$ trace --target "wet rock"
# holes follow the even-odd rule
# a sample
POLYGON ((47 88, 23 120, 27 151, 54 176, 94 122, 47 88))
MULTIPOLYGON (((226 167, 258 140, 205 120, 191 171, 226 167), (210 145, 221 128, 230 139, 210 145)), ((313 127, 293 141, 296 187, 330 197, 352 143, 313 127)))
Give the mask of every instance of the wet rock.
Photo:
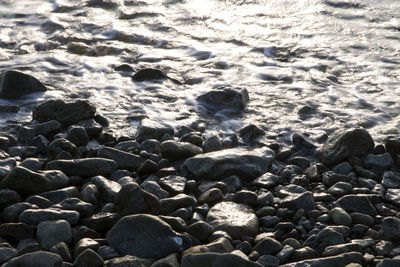
POLYGON ((221 202, 212 207, 208 213, 206 219, 207 222, 215 228, 215 230, 221 230, 227 232, 231 237, 235 239, 239 239, 243 236, 255 236, 258 232, 258 228, 259 224, 257 216, 253 212, 253 211, 249 206, 242 204, 237 204, 233 202, 221 202))
POLYGON ((395 217, 387 217, 383 219, 382 223, 382 227, 381 229, 383 234, 383 238, 386 240, 391 240, 395 241, 399 239, 400 237, 400 219, 395 217))
POLYGON ((269 237, 266 237, 262 239, 255 245, 254 250, 255 251, 256 251, 261 255, 269 255, 274 254, 278 252, 282 249, 282 244, 278 241, 273 238, 269 237))
POLYGON ((107 147, 103 147, 98 151, 97 156, 101 158, 107 158, 113 160, 118 163, 118 168, 121 169, 125 169, 131 171, 133 171, 140 167, 145 161, 145 159, 137 155, 127 152, 122 151, 114 148, 107 147))
POLYGON ((348 182, 352 179, 349 176, 345 175, 338 174, 331 171, 328 171, 324 173, 322 179, 323 184, 327 187, 330 187, 339 182, 348 182))
POLYGON ((180 208, 189 207, 193 206, 197 202, 195 198, 191 196, 184 194, 178 194, 178 195, 168 198, 161 199, 160 202, 162 214, 168 214, 180 208))
POLYGON ((385 199, 394 205, 398 207, 400 207, 400 189, 388 189, 385 195, 385 199))
POLYGON ((274 187, 279 184, 280 180, 279 176, 273 174, 269 172, 268 172, 255 179, 250 183, 253 185, 262 188, 269 189, 274 187))
POLYGON ((328 139, 324 145, 320 150, 319 157, 324 164, 328 166, 335 165, 347 160, 350 156, 362 156, 366 155, 374 149, 374 142, 371 136, 365 129, 361 128, 356 128, 349 130, 340 130, 333 133, 328 139))
POLYGON ((62 126, 58 121, 53 120, 38 124, 34 124, 25 126, 21 126, 18 132, 18 141, 23 143, 27 143, 27 142, 32 140, 35 136, 42 135, 47 136, 60 130, 61 130, 62 126))
POLYGON ((0 236, 7 239, 14 240, 18 240, 25 239, 34 238, 36 230, 36 227, 32 225, 28 225, 24 223, 3 223, 1 224, 0 225, 0 236))
POLYGON ((154 261, 155 260, 149 259, 145 259, 129 255, 125 255, 127 256, 119 257, 115 258, 111 260, 105 261, 105 266, 108 267, 116 267, 133 266, 144 267, 151 266, 154 261))
POLYGON ((80 196, 79 190, 74 186, 70 186, 72 187, 61 188, 63 189, 54 190, 42 193, 39 195, 51 201, 52 203, 57 204, 69 198, 79 198, 80 196))
POLYGON ((74 125, 70 127, 67 132, 66 139, 73 143, 77 146, 86 146, 89 141, 89 137, 84 127, 76 125, 74 125))
POLYGON ((233 175, 237 175, 246 180, 252 180, 259 176, 267 171, 274 157, 274 152, 271 150, 266 148, 253 150, 249 150, 241 148, 235 148, 233 149, 227 149, 219 151, 202 154, 193 157, 186 160, 183 165, 183 171, 197 179, 212 179, 214 180, 219 179, 233 175))
POLYGON ((74 262, 74 266, 79 267, 102 267, 104 263, 104 261, 96 252, 91 249, 86 249, 77 256, 74 262))
POLYGON ((201 148, 203 145, 204 141, 202 137, 200 132, 190 132, 181 137, 180 140, 182 142, 187 142, 197 146, 201 148))
POLYGON ((62 160, 57 160, 51 161, 46 165, 46 169, 51 170, 60 170, 64 173, 70 176, 74 175, 83 176, 97 176, 95 175, 107 176, 116 170, 118 166, 116 162, 113 160, 101 158, 82 158, 84 159, 62 160))
POLYGON ((49 252, 56 254, 62 257, 63 261, 66 262, 72 262, 72 257, 69 249, 67 244, 64 242, 59 242, 50 248, 49 252))
POLYGON ((78 198, 67 198, 60 203, 56 205, 53 205, 52 208, 57 208, 65 210, 73 210, 79 212, 80 216, 80 218, 84 218, 93 215, 93 204, 89 203, 83 201, 78 198))
POLYGON ((2 212, 2 216, 5 222, 17 222, 18 218, 18 217, 24 210, 38 208, 37 206, 30 203, 24 202, 19 202, 21 203, 16 203, 9 206, 5 208, 2 212))
POLYGON ((80 217, 78 212, 74 211, 62 210, 54 209, 48 208, 50 209, 29 209, 22 212, 19 217, 19 221, 27 224, 36 225, 43 221, 49 221, 64 220, 68 221, 72 225, 76 225, 78 222, 80 217))
POLYGON ((265 133, 260 129, 260 128, 253 124, 251 124, 240 129, 239 132, 238 131, 240 137, 242 138, 244 142, 249 143, 253 142, 259 137, 265 133))
POLYGON ((157 214, 160 209, 160 200, 155 196, 145 191, 136 183, 127 183, 121 187, 121 189, 115 197, 114 202, 116 209, 122 216, 130 214, 143 213, 150 213, 157 214))
POLYGON ((393 164, 393 160, 392 156, 388 153, 383 153, 385 154, 376 155, 372 154, 368 154, 364 160, 365 167, 369 169, 371 168, 375 168, 383 170, 389 169, 393 164))
POLYGON ((167 75, 161 70, 160 69, 148 68, 145 68, 141 69, 134 74, 132 78, 135 81, 139 81, 139 82, 156 80, 163 79, 167 79, 167 75))
POLYGON ((75 258, 82 252, 87 249, 97 250, 100 246, 99 242, 98 242, 91 238, 82 238, 75 244, 74 251, 74 256, 75 258))
POLYGON ((64 242, 70 245, 71 241, 72 235, 70 224, 64 220, 58 220, 56 221, 43 221, 38 224, 36 236, 40 244, 43 249, 48 250, 53 246, 60 242, 64 242))
POLYGON ((90 229, 92 229, 96 231, 104 231, 110 229, 121 217, 120 215, 116 213, 106 212, 100 212, 82 220, 83 224, 87 225, 90 229))
POLYGON ((329 211, 329 216, 330 218, 335 224, 340 225, 350 226, 352 222, 352 218, 351 217, 344 209, 337 207, 329 211))
POLYGON ((327 227, 322 230, 315 235, 310 236, 303 244, 303 246, 308 246, 321 252, 327 247, 329 246, 341 244, 345 243, 345 241, 343 235, 339 232, 331 228, 327 227))
POLYGON ((234 194, 233 199, 234 202, 239 203, 246 204, 252 206, 256 206, 257 204, 257 199, 258 195, 254 192, 247 190, 240 190, 234 194))
POLYGON ((277 253, 276 256, 280 261, 281 262, 287 262, 291 257, 295 251, 296 250, 292 247, 288 245, 285 245, 280 252, 277 253))
POLYGON ((111 247, 113 247, 120 255, 131 255, 146 258, 158 259, 163 258, 172 253, 179 252, 180 250, 181 238, 172 230, 170 226, 157 217, 149 215, 131 215, 123 218, 116 224, 113 227, 107 234, 107 240, 111 247))
POLYGON ((183 256, 181 264, 182 267, 201 267, 205 266, 216 267, 229 267, 233 266, 242 267, 259 267, 263 266, 257 263, 252 262, 238 255, 229 253, 201 253, 199 254, 188 254, 183 256))
POLYGON ((221 237, 207 244, 194 246, 189 248, 183 252, 183 255, 189 254, 204 253, 228 253, 232 252, 234 248, 233 247, 231 243, 228 239, 224 237, 221 237))
POLYGON ((221 190, 217 188, 212 188, 201 194, 197 199, 199 204, 207 203, 209 205, 213 205, 223 200, 223 194, 221 190))
POLYGON ((44 251, 36 251, 38 252, 27 253, 23 255, 16 257, 12 259, 8 262, 3 265, 3 267, 16 267, 20 266, 29 267, 35 267, 39 266, 44 267, 62 267, 63 265, 63 261, 61 257, 59 255, 52 253, 44 251))
POLYGON ((362 254, 358 252, 348 252, 350 253, 346 253, 335 256, 322 258, 318 258, 305 260, 299 262, 282 265, 282 267, 306 266, 321 266, 328 267, 345 266, 348 264, 352 263, 356 263, 361 264, 363 261, 363 254, 362 254))
POLYGON ((222 143, 220 137, 217 135, 212 135, 208 137, 207 137, 204 144, 204 150, 206 153, 221 150, 222 148, 222 143))
POLYGON ((161 143, 161 154, 169 160, 172 161, 181 159, 185 159, 202 153, 204 151, 199 147, 190 143, 184 142, 180 142, 172 140, 168 140, 161 143))
POLYGON ((121 185, 116 182, 109 180, 102 176, 96 176, 91 179, 91 181, 97 188, 99 192, 101 199, 105 202, 109 202, 113 200, 115 196, 120 191, 121 187, 121 185))
POLYGON ((69 178, 63 173, 59 171, 52 171, 34 172, 26 168, 17 166, 1 181, 0 186, 2 188, 6 188, 14 190, 22 194, 29 195, 37 194, 43 192, 49 191, 67 186, 69 182, 69 178))
POLYGON ((35 106, 33 110, 32 115, 33 119, 38 121, 43 122, 51 120, 56 120, 66 125, 70 125, 84 120, 91 119, 94 117, 96 110, 97 109, 88 102, 84 100, 76 100, 73 102, 65 102, 62 100, 56 100, 52 99, 40 103, 35 106))
POLYGON ((373 217, 376 215, 376 211, 369 200, 366 196, 354 195, 347 195, 342 197, 333 204, 337 206, 338 206, 350 213, 354 212, 358 212, 369 215, 373 217))
POLYGON ((398 173, 390 171, 385 171, 383 175, 382 184, 383 185, 387 188, 393 188, 400 189, 400 176, 398 173))
POLYGON ((162 187, 170 193, 174 195, 181 193, 183 193, 186 185, 187 180, 185 177, 181 176, 173 175, 169 175, 171 176, 162 177, 159 182, 162 187))
POLYGON ((42 84, 39 80, 32 76, 21 72, 12 70, 8 70, 1 73, 0 78, 0 98, 10 99, 14 99, 19 98, 27 94, 38 92, 42 92, 47 91, 46 86, 42 84))
POLYGON ((167 191, 162 189, 160 185, 158 184, 157 180, 153 180, 147 179, 140 185, 145 191, 154 195, 158 198, 161 199, 169 197, 170 195, 167 191))
POLYGON ((205 241, 210 235, 213 231, 214 233, 214 227, 207 223, 202 221, 199 221, 192 224, 186 228, 186 232, 194 236, 201 241, 205 241))
POLYGON ((197 97, 198 101, 203 104, 207 107, 213 110, 219 110, 227 108, 241 110, 245 108, 249 101, 249 96, 247 90, 244 88, 229 88, 221 87, 214 90, 208 92, 197 97))
POLYGON ((297 194, 293 194, 288 196, 281 200, 280 207, 285 208, 292 210, 304 209, 305 210, 313 210, 315 207, 314 200, 312 194, 309 192, 303 192, 305 193, 297 194))
POLYGON ((102 126, 93 119, 89 119, 87 120, 83 120, 75 124, 78 126, 83 126, 86 132, 89 136, 98 136, 101 134, 102 130, 102 126))
POLYGON ((292 142, 295 147, 300 150, 312 150, 316 148, 316 147, 308 138, 303 135, 299 133, 294 133, 292 136, 292 142))
POLYGON ((167 134, 172 135, 174 134, 174 130, 171 126, 157 122, 149 120, 150 119, 143 119, 138 127, 137 133, 136 136, 136 140, 139 142, 143 142, 144 140, 151 139, 155 139, 160 140, 163 135, 167 134))

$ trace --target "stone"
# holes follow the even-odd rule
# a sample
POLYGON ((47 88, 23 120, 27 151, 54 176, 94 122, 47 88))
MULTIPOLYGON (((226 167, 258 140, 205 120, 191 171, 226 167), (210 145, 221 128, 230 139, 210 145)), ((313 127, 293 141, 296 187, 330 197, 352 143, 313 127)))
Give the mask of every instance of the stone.
POLYGON ((352 167, 350 163, 348 162, 342 162, 335 166, 332 170, 334 173, 342 175, 347 175, 352 171, 352 167))
POLYGON ((292 260, 295 261, 302 261, 307 259, 318 258, 319 254, 317 251, 307 246, 306 246, 296 250, 292 256, 292 260))
POLYGON ((79 190, 74 186, 70 186, 72 187, 66 187, 61 189, 55 190, 50 191, 42 193, 39 195, 41 196, 51 201, 51 202, 56 204, 61 202, 69 198, 79 198, 80 196, 79 190))
POLYGON ((186 232, 194 236, 199 240, 201 241, 205 241, 211 234, 213 231, 214 233, 214 227, 207 223, 202 221, 198 221, 190 225, 186 228, 186 232))
POLYGON ((172 135, 174 134, 174 130, 172 126, 158 122, 147 119, 143 119, 139 125, 137 131, 136 136, 136 140, 140 143, 148 139, 155 139, 160 140, 163 135, 167 134, 172 135))
POLYGON ((334 205, 342 208, 348 212, 348 213, 357 212, 358 212, 369 215, 373 217, 376 215, 376 211, 369 200, 366 196, 358 195, 347 195, 342 197, 338 200, 334 202, 334 205))
POLYGON ((19 214, 23 212, 24 210, 32 208, 32 209, 37 208, 39 208, 36 206, 26 202, 19 202, 21 203, 16 203, 9 206, 5 208, 2 212, 2 216, 5 222, 17 222, 19 214))
POLYGON ((132 79, 139 82, 156 80, 163 79, 167 79, 167 75, 161 70, 160 69, 148 68, 144 68, 139 70, 133 75, 132 79))
POLYGON ((250 183, 253 185, 262 188, 269 189, 274 187, 279 184, 280 180, 279 176, 273 174, 269 172, 266 173, 255 179, 250 183))
POLYGON ((254 192, 249 190, 241 190, 237 192, 234 195, 232 200, 237 203, 247 204, 248 205, 253 206, 257 206, 257 199, 258 195, 254 192))
POLYGON ((339 196, 346 195, 352 192, 353 187, 350 183, 344 182, 338 182, 328 188, 327 193, 332 194, 330 195, 339 196))
POLYGON ((233 251, 234 249, 231 243, 228 239, 224 237, 221 237, 207 244, 194 246, 187 249, 183 252, 183 255, 189 254, 206 253, 229 253, 233 251))
POLYGON ((44 197, 37 195, 32 195, 26 198, 26 202, 30 203, 37 206, 42 209, 48 208, 52 206, 53 204, 52 202, 44 197))
POLYGON ((72 125, 68 130, 67 132, 66 139, 68 140, 77 146, 85 146, 87 145, 89 141, 89 137, 84 127, 76 125, 72 125))
POLYGON ((387 188, 391 188, 400 189, 400 176, 398 173, 390 171, 385 171, 383 175, 382 181, 382 185, 383 185, 387 188))
POLYGON ((104 212, 100 212, 82 220, 83 224, 87 225, 89 228, 99 232, 101 231, 105 231, 111 228, 121 217, 118 213, 104 212))
POLYGON ((287 262, 291 257, 295 251, 296 250, 292 247, 288 245, 284 245, 286 246, 283 246, 282 250, 277 253, 276 256, 280 261, 281 262, 287 262))
POLYGON ((32 76, 18 71, 12 70, 8 70, 1 73, 0 78, 0 98, 10 99, 14 99, 19 98, 27 94, 47 91, 46 86, 42 84, 39 80, 32 76))
POLYGON ((13 168, 11 172, 0 182, 0 187, 14 190, 22 194, 27 195, 31 195, 53 190, 61 188, 67 186, 69 182, 69 178, 63 173, 59 171, 50 171, 34 172, 26 168, 17 166, 13 168))
POLYGON ((345 241, 343 235, 339 232, 331 228, 327 227, 320 231, 315 235, 311 235, 303 244, 303 246, 308 246, 320 252, 322 252, 325 248, 329 246, 342 244, 346 242, 345 241))
POLYGON ((209 205, 213 205, 223 200, 223 194, 221 190, 217 188, 212 188, 208 190, 200 195, 197 199, 199 204, 207 203, 209 205))
POLYGON ((299 150, 312 150, 316 148, 316 147, 307 137, 302 134, 298 133, 294 133, 292 136, 292 142, 295 147, 299 150))
POLYGON ((91 179, 91 181, 97 188, 99 192, 101 199, 105 202, 111 202, 121 189, 121 185, 116 182, 109 180, 106 178, 102 176, 96 176, 91 179))
POLYGON ((72 257, 69 249, 67 244, 64 242, 59 242, 50 248, 49 252, 56 254, 62 257, 63 261, 66 262, 72 262, 72 257))
POLYGON ((191 196, 184 194, 179 194, 177 195, 169 198, 165 198, 161 200, 160 201, 161 211, 163 215, 168 214, 178 209, 186 207, 190 207, 196 204, 197 200, 192 196, 191 196))
POLYGON ((88 249, 97 250, 100 246, 99 242, 96 241, 90 238, 82 238, 75 244, 74 251, 74 258, 76 258, 84 251, 88 249))
POLYGON ((352 219, 352 223, 355 224, 361 224, 365 225, 369 227, 373 227, 374 223, 375 224, 374 220, 371 216, 357 212, 355 212, 350 214, 352 219))
POLYGON ((369 169, 371 168, 375 168, 383 170, 389 169, 393 164, 393 160, 392 156, 388 153, 384 153, 379 155, 369 154, 365 157, 364 162, 365 167, 369 169))
POLYGON ((206 153, 221 150, 222 148, 222 143, 220 137, 217 135, 211 135, 205 139, 204 146, 204 152, 206 153))
POLYGON ((21 266, 28 267, 35 267, 39 266, 44 267, 63 267, 63 261, 61 257, 59 255, 52 253, 44 251, 36 251, 38 252, 27 253, 23 255, 14 258, 9 261, 3 265, 1 266, 4 267, 17 267, 21 266))
POLYGON ((385 198, 386 200, 394 205, 398 207, 400 207, 400 189, 389 189, 386 191, 385 198))
POLYGON ((131 182, 122 186, 121 189, 115 197, 114 202, 117 212, 123 216, 132 214, 143 213, 149 213, 158 214, 160 209, 160 200, 156 196, 145 191, 136 183, 131 182))
POLYGON ((93 204, 89 203, 83 201, 78 198, 68 198, 56 205, 53 205, 52 208, 57 208, 65 210, 71 210, 79 212, 80 216, 80 218, 85 218, 90 216, 93 215, 93 204))
POLYGON ((60 131, 62 127, 61 123, 55 120, 53 120, 46 122, 42 123, 29 125, 25 126, 21 126, 19 130, 18 131, 18 141, 24 143, 30 142, 33 138, 39 135, 42 135, 47 136, 53 133, 60 131))
POLYGON ((28 225, 24 223, 3 223, 1 224, 0 225, 0 236, 7 239, 12 240, 19 240, 23 239, 34 238, 36 230, 36 227, 32 225, 28 225))
POLYGON ((160 178, 159 182, 162 187, 170 193, 174 195, 181 193, 183 193, 186 185, 187 180, 185 177, 176 175, 171 175, 164 177, 160 178))
POLYGON ((270 165, 274 157, 274 152, 267 148, 265 148, 250 150, 242 148, 232 148, 234 149, 229 149, 197 155, 186 160, 183 164, 183 172, 196 179, 208 179, 215 180, 231 176, 232 175, 237 175, 246 180, 246 181, 250 181, 267 172, 270 165))
POLYGON ((40 103, 35 106, 32 112, 32 116, 34 120, 41 122, 45 122, 51 120, 56 120, 65 125, 69 125, 80 122, 85 120, 94 118, 97 109, 86 100, 76 100, 73 102, 64 102, 63 100, 55 99, 51 99, 40 103))
POLYGON ((380 263, 375 266, 380 267, 394 267, 399 266, 400 262, 400 259, 396 258, 390 259, 386 258, 384 259, 380 262, 380 263))
POLYGON ((70 224, 64 220, 59 220, 55 221, 44 221, 40 222, 37 226, 37 230, 36 235, 38 240, 40 244, 43 249, 48 250, 53 246, 60 242, 64 242, 68 244, 71 244, 72 234, 70 224))
POLYGON ((383 236, 384 239, 386 240, 393 241, 397 241, 400 237, 400 219, 396 217, 385 217, 382 222, 381 229, 383 236))
POLYGON ((48 145, 47 149, 47 153, 49 160, 55 159, 59 157, 59 155, 63 152, 67 152, 74 158, 79 158, 81 155, 81 153, 77 147, 71 142, 64 138, 57 138, 48 145))
POLYGON ((16 255, 17 257, 18 251, 16 249, 8 247, 0 247, 0 264, 2 264, 15 257, 16 255))
POLYGON ((322 162, 324 164, 328 166, 336 165, 347 160, 350 156, 364 156, 373 151, 374 147, 374 142, 371 136, 365 129, 361 128, 354 128, 352 129, 338 130, 331 135, 325 143, 319 152, 319 158, 322 162))
POLYGON ((43 221, 49 221, 64 220, 68 221, 72 225, 78 224, 79 218, 79 213, 75 211, 64 210, 54 209, 49 208, 47 209, 29 209, 22 212, 19 216, 19 221, 27 224, 36 225, 43 221))
POLYGON ((74 175, 83 176, 97 176, 95 175, 107 176, 113 172, 117 170, 118 164, 113 160, 101 158, 81 158, 83 159, 63 160, 57 160, 51 161, 46 165, 46 169, 51 170, 60 170, 64 173, 70 176, 74 175))
POLYGON ((361 245, 356 243, 347 243, 345 244, 341 244, 337 245, 329 246, 325 248, 322 254, 324 256, 333 256, 338 255, 343 253, 352 252, 362 252, 363 249, 361 245))
POLYGON ((300 194, 293 194, 288 196, 281 200, 280 207, 283 208, 287 208, 295 211, 300 209, 309 210, 313 210, 315 207, 315 205, 312 193, 308 191, 300 194))
POLYGON ((383 240, 379 242, 378 242, 375 247, 375 252, 376 250, 377 255, 381 256, 385 256, 386 255, 391 251, 393 247, 393 243, 389 241, 383 240))
POLYGON ((152 267, 179 267, 180 265, 178 261, 178 257, 177 254, 173 253, 175 254, 171 254, 168 256, 155 262, 150 266, 152 267))
POLYGON ((335 224, 340 225, 350 226, 352 222, 352 219, 350 215, 343 209, 339 207, 336 207, 329 211, 329 213, 328 213, 330 218, 335 224))
POLYGON ((244 204, 239 204, 232 202, 220 202, 211 208, 207 214, 206 221, 216 229, 214 230, 221 230, 227 232, 231 237, 235 239, 239 239, 243 236, 255 236, 258 232, 258 228, 259 224, 258 219, 251 208, 244 204))
POLYGON ((339 182, 348 182, 352 179, 349 176, 345 175, 338 174, 331 171, 328 171, 324 173, 322 177, 322 181, 325 186, 329 188, 330 187, 339 182))
POLYGON ((170 195, 166 190, 162 189, 160 185, 157 182, 157 181, 147 179, 140 185, 141 187, 142 188, 149 193, 153 194, 154 195, 158 198, 161 199, 169 197, 170 195))
POLYGON ((139 215, 131 215, 123 217, 120 221, 116 223, 108 233, 106 238, 108 243, 112 247, 121 255, 131 255, 143 258, 151 258, 157 260, 165 257, 172 253, 179 252, 182 245, 182 238, 177 235, 171 228, 170 226, 155 216, 141 214, 139 215))
POLYGON ((137 155, 127 152, 122 151, 115 148, 108 147, 104 147, 99 150, 98 151, 97 156, 101 158, 105 158, 113 160, 118 164, 118 168, 121 169, 125 169, 129 171, 133 171, 140 167, 145 161, 145 159, 137 155))
POLYGON ((74 266, 77 267, 102 267, 104 263, 104 261, 96 252, 91 249, 86 249, 77 256, 74 262, 74 266))
POLYGON ((119 257, 115 258, 107 261, 105 261, 105 266, 108 267, 131 267, 129 266, 138 267, 145 267, 150 266, 153 264, 154 260, 150 259, 145 259, 129 255, 125 255, 127 256, 119 257))
POLYGON ((251 143, 253 142, 259 137, 265 134, 264 133, 257 125, 251 124, 242 128, 238 131, 239 135, 243 140, 243 141, 247 143, 251 143))
POLYGON ((223 109, 232 109, 243 110, 249 102, 249 95, 247 89, 243 88, 238 88, 220 87, 210 91, 197 97, 197 101, 198 101, 205 106, 210 109, 215 111, 223 109))
POLYGON ((203 152, 202 148, 199 147, 190 143, 184 142, 180 142, 172 140, 168 140, 161 143, 161 155, 171 161, 179 160, 181 159, 185 159, 194 156, 203 152))
POLYGON ((238 267, 262 267, 262 265, 248 260, 238 255, 230 253, 201 253, 199 254, 187 254, 182 257, 181 267, 202 267, 206 266, 213 267, 229 267, 233 266, 238 267))
POLYGON ((100 255, 103 260, 108 260, 110 259, 119 257, 119 255, 112 247, 108 246, 102 246, 97 249, 97 253, 100 255))
POLYGON ((266 237, 261 240, 254 246, 253 250, 258 252, 261 255, 271 255, 276 253, 280 251, 282 248, 283 247, 281 243, 275 239, 270 237, 266 237))

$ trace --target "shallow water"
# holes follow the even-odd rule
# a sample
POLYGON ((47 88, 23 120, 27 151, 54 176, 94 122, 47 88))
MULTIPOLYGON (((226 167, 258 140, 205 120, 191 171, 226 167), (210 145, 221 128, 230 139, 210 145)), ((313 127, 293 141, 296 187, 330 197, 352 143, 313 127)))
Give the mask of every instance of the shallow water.
POLYGON ((144 115, 179 127, 200 119, 205 121, 210 131, 234 131, 252 122, 267 132, 265 138, 279 138, 287 141, 293 132, 307 133, 314 140, 339 128, 360 125, 367 129, 378 143, 388 135, 399 134, 400 102, 400 1, 366 0, 362 1, 312 0, 144 0, 101 0, 88 1, 74 0, 0 0, 0 70, 15 69, 32 74, 48 86, 51 91, 15 101, 0 100, 0 104, 24 104, 18 114, 1 114, 2 125, 15 121, 29 121, 32 104, 45 98, 58 97, 66 98, 77 97, 88 99, 95 104, 99 112, 111 120, 111 129, 119 135, 134 135, 138 121, 134 118, 144 115), (248 88, 251 102, 243 113, 235 114, 225 111, 214 113, 206 112, 195 100, 198 95, 221 85, 248 88), (161 82, 132 82, 132 73, 118 71, 114 68, 127 63, 135 70, 145 67, 161 67, 172 77, 185 83, 180 86, 168 80, 161 82))

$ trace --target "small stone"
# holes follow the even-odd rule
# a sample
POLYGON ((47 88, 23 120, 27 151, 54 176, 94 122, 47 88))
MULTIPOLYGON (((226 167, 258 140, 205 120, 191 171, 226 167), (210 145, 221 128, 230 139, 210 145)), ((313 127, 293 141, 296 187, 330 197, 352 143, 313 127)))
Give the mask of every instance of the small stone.
POLYGON ((69 249, 67 244, 64 242, 59 242, 50 248, 49 252, 51 252, 60 256, 61 256, 64 262, 72 262, 72 257, 69 249))
POLYGON ((134 267, 138 266, 142 267, 143 266, 151 266, 154 262, 154 260, 150 259, 145 259, 134 256, 129 255, 125 255, 127 256, 119 257, 105 261, 105 266, 108 267, 113 267, 134 266, 134 267))
POLYGON ((16 249, 8 247, 0 247, 0 264, 2 264, 15 257, 16 255, 17 257, 18 251, 16 249))
POLYGON ((199 221, 192 224, 186 228, 186 232, 194 236, 201 241, 204 241, 209 237, 212 232, 214 232, 214 227, 207 223, 202 221, 199 221))
POLYGON ((262 255, 255 261, 263 266, 268 267, 278 267, 280 263, 280 261, 277 257, 270 255, 262 255))
POLYGON ((97 253, 101 256, 103 260, 107 260, 119 257, 119 255, 112 247, 108 246, 102 246, 97 249, 97 253))
POLYGON ((364 160, 365 167, 369 169, 372 168, 377 168, 383 170, 389 169, 393 164, 393 160, 392 156, 388 153, 383 153, 385 154, 376 155, 372 154, 368 154, 364 160))
POLYGON ((185 177, 174 175, 168 175, 170 176, 162 177, 160 180, 160 185, 166 190, 170 193, 174 195, 181 193, 183 193, 186 185, 187 180, 185 177))
POLYGON ((90 217, 84 219, 83 222, 86 225, 91 229, 95 230, 96 231, 104 231, 109 229, 122 217, 117 213, 104 212, 100 212, 95 214, 90 217))
POLYGON ((40 196, 41 196, 51 201, 51 202, 56 204, 61 202, 69 198, 79 198, 80 196, 79 190, 74 186, 70 186, 72 187, 66 187, 61 189, 49 191, 40 194, 40 196))
POLYGON ((206 139, 204 145, 204 149, 205 153, 221 150, 222 149, 222 145, 220 137, 217 135, 212 135, 207 138, 206 139))

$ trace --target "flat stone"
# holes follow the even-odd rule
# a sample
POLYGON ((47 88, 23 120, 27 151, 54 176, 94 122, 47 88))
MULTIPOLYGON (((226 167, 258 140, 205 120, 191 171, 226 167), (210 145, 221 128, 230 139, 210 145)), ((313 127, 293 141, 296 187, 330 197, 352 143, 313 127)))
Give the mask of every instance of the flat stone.
POLYGON ((326 247, 322 255, 325 256, 333 256, 345 253, 352 252, 359 252, 361 253, 363 249, 361 245, 354 243, 348 243, 346 244, 342 244, 326 247))
POLYGON ((19 216, 19 221, 28 224, 32 225, 36 225, 43 221, 49 221, 64 220, 68 221, 72 225, 78 224, 79 218, 79 213, 75 211, 64 210, 54 209, 49 208, 47 209, 29 209, 22 212, 19 216))
POLYGON ((159 182, 162 187, 170 193, 175 195, 176 194, 183 193, 186 185, 187 180, 185 177, 176 175, 168 175, 170 176, 162 177, 159 182))
POLYGON ((232 202, 220 202, 211 208, 207 214, 206 221, 216 229, 214 230, 221 230, 227 232, 231 237, 235 239, 239 239, 243 236, 255 236, 258 232, 258 228, 259 224, 258 219, 251 208, 244 204, 239 204, 232 202))
POLYGON ((345 243, 344 237, 343 237, 342 233, 327 227, 322 230, 315 235, 310 236, 303 244, 303 246, 308 246, 321 252, 327 247, 330 246, 337 245, 345 243))
POLYGON ((171 228, 170 226, 155 216, 149 215, 131 215, 123 218, 116 224, 113 227, 107 234, 107 240, 110 246, 114 248, 120 255, 131 255, 143 258, 151 258, 157 260, 165 257, 172 253, 179 252, 181 248, 182 240, 171 228))
POLYGON ((140 156, 114 148, 108 147, 104 147, 99 150, 98 151, 97 156, 101 158, 107 158, 113 160, 118 163, 118 168, 121 169, 125 169, 131 171, 133 171, 140 167, 145 161, 145 159, 140 157, 140 156))
POLYGON ((280 202, 280 207, 285 208, 287 208, 291 210, 296 210, 294 211, 301 209, 307 210, 311 210, 315 209, 315 206, 312 193, 308 192, 303 192, 305 193, 297 194, 293 194, 282 199, 281 204, 280 202))
POLYGON ((352 129, 339 130, 333 133, 328 139, 319 152, 319 157, 322 162, 323 163, 328 166, 336 165, 342 162, 347 160, 350 156, 363 156, 373 151, 374 147, 374 142, 371 136, 365 129, 361 128, 356 128, 352 129))
POLYGON ((3 265, 1 266, 4 267, 17 267, 21 266, 28 267, 35 267, 39 266, 44 267, 62 267, 63 265, 63 260, 59 255, 52 253, 44 251, 36 251, 38 252, 27 253, 23 255, 14 258, 9 261, 3 265))
POLYGON ((14 99, 19 98, 27 94, 47 91, 46 86, 42 84, 39 80, 32 76, 18 71, 12 70, 8 70, 1 73, 0 78, 0 98, 10 99, 14 99))
POLYGON ((206 266, 213 267, 233 267, 231 266, 240 267, 262 267, 262 265, 254 262, 252 262, 245 258, 235 254, 229 253, 201 253, 199 254, 187 254, 182 257, 181 267, 202 267, 206 266))
POLYGON ((74 186, 70 186, 72 187, 67 187, 60 189, 50 191, 39 194, 39 196, 43 197, 49 200, 53 203, 56 204, 62 202, 67 199, 70 198, 79 198, 80 196, 79 190, 74 186))
POLYGON ((82 158, 84 159, 62 160, 57 160, 51 161, 46 165, 46 169, 51 170, 60 170, 66 174, 70 176, 74 175, 83 176, 97 176, 95 175, 107 176, 113 172, 117 170, 118 164, 113 160, 102 158, 82 158))
POLYGON ((358 252, 348 252, 350 253, 346 253, 335 256, 321 258, 309 259, 293 263, 285 264, 286 265, 281 265, 281 267, 290 267, 307 266, 311 266, 315 267, 319 266, 330 267, 345 266, 351 263, 356 263, 361 264, 363 261, 363 254, 358 252))
POLYGON ((71 241, 72 235, 70 224, 64 220, 58 220, 56 221, 43 221, 38 224, 36 236, 41 245, 42 249, 49 250, 53 246, 60 242, 64 242, 70 245, 71 241))
POLYGON ((347 195, 342 197, 338 200, 334 202, 334 205, 342 208, 348 212, 350 213, 354 212, 358 212, 369 215, 373 217, 376 215, 376 211, 369 200, 366 196, 352 195, 347 195))
POLYGON ((253 180, 268 171, 269 166, 274 158, 274 152, 267 148, 251 150, 240 148, 235 148, 231 149, 227 149, 219 151, 196 155, 196 156, 189 158, 185 161, 182 168, 184 173, 197 179, 208 179, 215 180, 224 178, 233 175, 237 175, 246 180, 253 180))
POLYGON ((65 125, 69 125, 85 120, 94 118, 97 109, 86 100, 76 100, 72 102, 64 102, 63 100, 55 99, 51 99, 40 103, 35 106, 32 112, 33 119, 38 121, 43 122, 51 120, 56 120, 65 125))
POLYGON ((50 121, 38 124, 34 124, 25 126, 21 126, 18 132, 18 141, 24 143, 30 141, 35 137, 39 135, 42 135, 47 136, 51 134, 61 130, 62 126, 61 123, 55 120, 50 121))
POLYGON ((17 166, 0 182, 0 187, 14 190, 22 194, 27 195, 31 195, 53 190, 61 188, 67 186, 69 182, 69 178, 63 173, 59 171, 50 171, 34 172, 26 168, 17 166))

